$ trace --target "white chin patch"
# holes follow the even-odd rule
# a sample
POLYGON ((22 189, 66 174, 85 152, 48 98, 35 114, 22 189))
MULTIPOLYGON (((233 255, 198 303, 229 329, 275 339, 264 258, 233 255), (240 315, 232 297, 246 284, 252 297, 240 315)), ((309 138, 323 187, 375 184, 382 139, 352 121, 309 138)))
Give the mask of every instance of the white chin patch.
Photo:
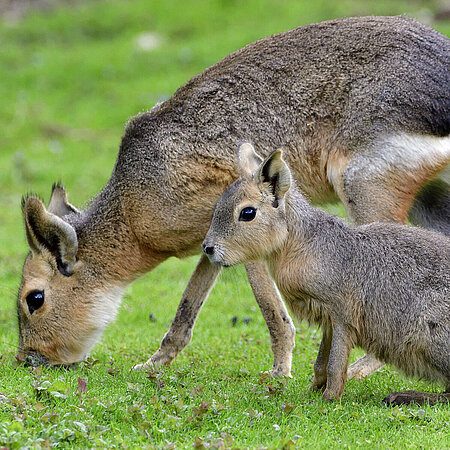
POLYGON ((94 304, 90 312, 90 320, 95 330, 87 340, 84 349, 84 355, 86 356, 89 351, 98 341, 107 325, 115 320, 123 295, 126 289, 124 286, 115 286, 100 292, 94 296, 94 304))

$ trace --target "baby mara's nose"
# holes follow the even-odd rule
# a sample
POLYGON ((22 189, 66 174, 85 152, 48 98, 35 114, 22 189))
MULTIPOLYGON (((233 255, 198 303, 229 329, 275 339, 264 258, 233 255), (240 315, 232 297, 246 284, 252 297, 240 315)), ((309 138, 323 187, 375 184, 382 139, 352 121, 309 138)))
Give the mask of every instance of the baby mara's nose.
POLYGON ((212 255, 214 252, 214 246, 208 246, 208 244, 204 242, 203 241, 202 248, 203 252, 207 255, 212 255))

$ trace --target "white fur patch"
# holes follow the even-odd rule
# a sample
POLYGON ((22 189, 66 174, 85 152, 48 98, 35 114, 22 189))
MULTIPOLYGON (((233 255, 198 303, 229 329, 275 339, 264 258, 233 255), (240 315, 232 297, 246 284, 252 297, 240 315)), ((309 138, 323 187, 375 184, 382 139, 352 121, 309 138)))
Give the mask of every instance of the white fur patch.
MULTIPOLYGON (((411 171, 422 168, 420 166, 441 166, 446 161, 450 164, 450 136, 446 137, 441 137, 400 133, 400 134, 385 136, 372 143, 371 149, 355 155, 348 162, 358 160, 360 156, 361 160, 365 166, 370 160, 370 173, 376 173, 385 174, 387 170, 394 168, 402 169, 406 171, 411 171)), ((339 186, 343 172, 345 171, 346 167, 339 158, 331 158, 327 164, 327 178, 333 186, 339 186)), ((446 175, 448 171, 444 170, 443 174, 446 175)))
POLYGON ((105 290, 104 290, 94 295, 94 301, 95 303, 91 310, 90 321, 95 329, 85 344, 84 353, 87 354, 92 347, 97 343, 106 326, 115 320, 122 298, 126 288, 125 286, 112 286, 105 290))
POLYGON ((442 164, 442 161, 448 160, 450 163, 450 136, 444 137, 417 135, 410 135, 404 133, 383 138, 379 147, 383 149, 382 157, 384 161, 389 164, 391 163, 396 164, 403 161, 407 167, 413 164, 418 168, 423 164, 427 165, 442 164))

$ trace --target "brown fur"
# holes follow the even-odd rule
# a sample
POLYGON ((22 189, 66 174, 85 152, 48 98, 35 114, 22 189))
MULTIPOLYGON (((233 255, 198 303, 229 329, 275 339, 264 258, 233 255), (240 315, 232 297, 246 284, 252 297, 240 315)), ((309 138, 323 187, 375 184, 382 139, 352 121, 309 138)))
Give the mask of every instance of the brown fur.
MULTIPOLYGON (((186 83, 169 100, 134 118, 127 124, 114 170, 108 183, 86 210, 78 211, 69 203, 62 187, 53 191, 47 215, 43 203, 39 206, 43 220, 37 222, 36 232, 48 235, 48 242, 36 245, 26 224, 31 253, 26 264, 18 300, 21 351, 49 359, 53 365, 81 359, 115 315, 121 293, 126 285, 171 256, 182 257, 198 253, 217 199, 229 183, 238 176, 235 151, 238 142, 249 139, 266 152, 283 145, 297 181, 301 183, 311 200, 320 202, 338 195, 355 223, 371 222, 388 210, 390 220, 404 220, 404 215, 390 207, 391 198, 397 196, 390 180, 393 172, 401 179, 415 170, 415 154, 404 144, 394 155, 388 145, 381 146, 380 140, 401 135, 442 138, 448 134, 448 39, 431 29, 405 17, 387 18, 370 17, 344 19, 303 27, 263 39, 235 52, 186 83), (46 306, 30 314, 26 298, 32 293, 28 284, 30 265, 39 260, 48 267, 31 289, 44 291, 46 306), (76 233, 76 260, 56 245, 60 237, 67 238, 76 233), (65 351, 47 353, 48 342, 59 342, 65 351), (69 351, 77 338, 84 351, 69 351), (95 324, 91 332, 85 331, 87 316, 95 324), (60 225, 63 231, 48 230, 51 223, 60 225), (336 167, 330 180, 330 166, 336 167)), ((217 276, 217 269, 201 259, 186 289, 174 321, 156 354, 146 364, 168 364, 189 341, 196 318, 217 276)), ((289 375, 294 333, 292 321, 284 313, 284 306, 265 269, 256 263, 247 267, 251 284, 268 325, 274 351, 273 375, 289 375)), ((434 165, 433 146, 421 151, 421 157, 434 165)), ((35 215, 32 203, 40 200, 28 199, 23 210, 35 215)))

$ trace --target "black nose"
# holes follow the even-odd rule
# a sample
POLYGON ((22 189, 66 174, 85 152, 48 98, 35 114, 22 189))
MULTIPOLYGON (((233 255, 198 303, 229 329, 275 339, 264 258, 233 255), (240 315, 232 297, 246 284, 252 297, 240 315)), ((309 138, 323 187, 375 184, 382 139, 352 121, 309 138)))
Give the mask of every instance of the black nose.
POLYGON ((46 357, 33 350, 29 350, 25 352, 24 353, 25 357, 24 358, 24 363, 31 366, 36 367, 41 365, 46 367, 50 366, 49 361, 46 357))
POLYGON ((203 243, 202 245, 202 249, 204 253, 208 255, 212 255, 214 252, 214 246, 207 246, 207 244, 203 243))

